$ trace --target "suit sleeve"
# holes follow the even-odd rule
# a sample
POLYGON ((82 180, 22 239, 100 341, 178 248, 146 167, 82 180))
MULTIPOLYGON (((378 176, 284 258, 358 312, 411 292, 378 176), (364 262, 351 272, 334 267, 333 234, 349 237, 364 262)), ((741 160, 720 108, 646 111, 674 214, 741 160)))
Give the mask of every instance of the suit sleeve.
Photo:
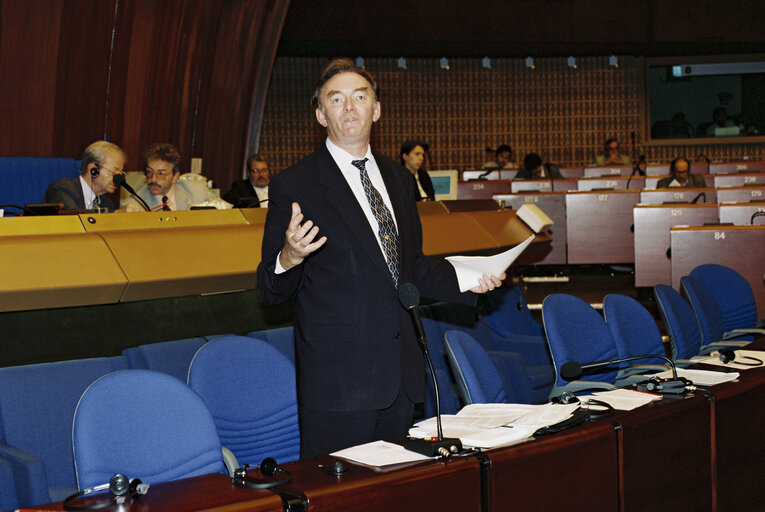
POLYGON ((292 203, 296 201, 293 195, 289 192, 287 184, 279 175, 273 177, 269 185, 269 205, 263 238, 261 260, 257 272, 258 285, 265 303, 270 304, 282 303, 295 297, 302 285, 303 265, 299 265, 283 273, 276 274, 275 270, 277 258, 284 244, 285 233, 290 222, 292 203))
POLYGON ((70 188, 58 181, 51 184, 46 191, 44 199, 44 202, 49 203, 60 203, 64 205, 63 209, 67 211, 71 211, 83 209, 83 206, 79 205, 77 199, 73 194, 70 188))

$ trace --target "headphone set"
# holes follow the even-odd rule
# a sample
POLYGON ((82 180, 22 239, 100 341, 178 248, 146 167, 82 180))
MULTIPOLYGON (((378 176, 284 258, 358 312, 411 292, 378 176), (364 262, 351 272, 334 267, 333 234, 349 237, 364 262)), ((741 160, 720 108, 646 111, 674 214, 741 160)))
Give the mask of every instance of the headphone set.
POLYGON ((95 178, 99 176, 100 172, 100 168, 97 163, 94 167, 90 169, 90 174, 92 178, 95 178))
POLYGON ((724 363, 733 363, 738 364, 744 366, 763 366, 763 361, 757 358, 749 356, 741 356, 737 357, 733 349, 723 349, 719 351, 719 359, 724 363), (752 361, 748 362, 743 361, 744 359, 752 361))
POLYGON ((261 462, 258 468, 261 474, 265 477, 271 479, 278 473, 285 475, 284 478, 269 481, 259 480, 252 478, 247 475, 247 470, 250 466, 246 464, 243 467, 235 469, 232 480, 233 484, 238 487, 254 489, 271 489, 289 483, 292 479, 292 475, 290 471, 279 467, 274 458, 268 457, 261 462))
POLYGON ((120 474, 116 474, 107 483, 83 490, 71 495, 64 500, 63 505, 64 510, 77 511, 88 511, 105 509, 114 505, 124 504, 127 498, 138 499, 142 495, 147 493, 149 488, 149 484, 144 484, 137 478, 130 480, 124 475, 120 474), (76 504, 71 502, 77 499, 106 489, 110 492, 111 496, 108 500, 95 502, 90 504, 76 504))
POLYGON ((662 379, 655 377, 636 384, 636 390, 650 393, 669 394, 681 394, 685 392, 687 386, 692 385, 692 382, 682 376, 675 379, 670 378, 662 379))

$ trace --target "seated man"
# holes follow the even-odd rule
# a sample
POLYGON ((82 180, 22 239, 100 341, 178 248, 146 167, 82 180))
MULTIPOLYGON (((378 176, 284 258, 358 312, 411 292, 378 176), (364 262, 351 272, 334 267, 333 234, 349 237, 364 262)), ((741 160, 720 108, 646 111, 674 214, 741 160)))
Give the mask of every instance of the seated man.
POLYGON ((400 154, 400 162, 413 176, 417 185, 415 188, 415 201, 428 200, 435 201, 435 193, 433 185, 429 175, 424 166, 425 157, 429 148, 428 144, 412 140, 408 140, 402 143, 400 154))
POLYGON ((541 157, 535 153, 531 153, 525 156, 523 166, 516 175, 516 179, 531 179, 554 178, 563 178, 557 165, 549 163, 543 164, 541 157))
POLYGON ((609 138, 604 142, 605 154, 596 156, 592 165, 599 166, 607 166, 611 165, 616 166, 626 166, 631 165, 631 159, 626 155, 620 153, 620 144, 617 138, 609 138))
POLYGON ((483 165, 483 169, 506 169, 515 167, 513 160, 514 155, 511 146, 504 144, 500 144, 495 151, 495 156, 494 160, 487 162, 483 165))
MULTIPOLYGON (((126 162, 126 155, 120 147, 112 143, 101 140, 91 144, 85 149, 82 159, 78 178, 62 178, 55 181, 48 186, 42 201, 46 203, 58 203, 63 205, 62 210, 76 211, 111 212, 116 210, 114 204, 108 196, 116 191, 117 187, 113 180, 114 175, 123 173, 123 169, 126 162)), ((127 205, 115 211, 124 212, 142 211, 143 208, 137 205, 127 205)))
MULTIPOLYGON (((147 203, 152 210, 189 210, 192 205, 216 199, 215 195, 205 184, 195 181, 179 181, 181 156, 176 147, 168 143, 154 143, 142 153, 146 184, 137 190, 137 194, 147 203)), ((122 201, 123 205, 140 203, 133 197, 123 196, 122 201)))
POLYGON ((678 187, 691 188, 706 187, 705 179, 701 176, 690 173, 690 162, 684 157, 678 157, 671 162, 670 167, 671 176, 657 181, 657 188, 671 188, 678 187))
POLYGON ((224 195, 223 199, 229 202, 236 208, 253 208, 261 206, 268 207, 268 186, 271 174, 269 166, 265 158, 261 157, 258 153, 247 158, 247 178, 233 182, 231 190, 224 195))

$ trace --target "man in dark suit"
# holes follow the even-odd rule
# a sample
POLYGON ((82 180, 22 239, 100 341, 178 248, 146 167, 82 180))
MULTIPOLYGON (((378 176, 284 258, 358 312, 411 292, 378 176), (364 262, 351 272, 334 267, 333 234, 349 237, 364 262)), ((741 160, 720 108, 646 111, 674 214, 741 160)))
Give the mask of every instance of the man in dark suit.
POLYGON ((247 178, 233 182, 231 190, 224 195, 223 199, 231 203, 236 208, 257 207, 261 206, 268 207, 268 187, 271 175, 270 169, 266 159, 257 154, 248 157, 246 164, 247 168, 247 178))
POLYGON ((429 148, 428 144, 412 140, 408 140, 402 143, 400 154, 400 163, 412 174, 415 181, 415 192, 414 197, 416 201, 426 200, 435 201, 435 193, 433 185, 429 175, 424 166, 425 157, 429 148))
POLYGON ((549 163, 543 164, 542 158, 537 153, 530 153, 524 157, 524 163, 523 168, 520 169, 516 175, 515 179, 532 179, 555 178, 553 179, 563 178, 557 165, 549 163))
POLYGON ((670 172, 671 176, 662 179, 657 182, 656 188, 672 188, 676 187, 689 188, 701 188, 706 187, 705 179, 701 176, 690 173, 690 162, 684 157, 679 157, 670 162, 670 172))
MULTIPOLYGON (((425 365, 409 315, 397 299, 398 284, 413 281, 427 297, 473 304, 476 296, 459 292, 455 271, 447 261, 425 257, 421 250, 422 236, 411 176, 396 163, 369 149, 371 125, 379 119, 381 110, 375 79, 347 58, 332 61, 324 70, 312 97, 317 121, 327 129, 326 145, 271 180, 268 212, 258 273, 259 288, 266 304, 293 300, 302 459, 381 439, 392 441, 404 439, 413 418, 414 404, 425 400, 425 365)), ((480 294, 501 284, 500 276, 483 276, 472 290, 480 294)))
MULTIPOLYGON (((126 160, 126 155, 120 147, 112 143, 101 140, 91 144, 85 149, 82 159, 78 178, 61 178, 51 183, 46 190, 43 202, 48 203, 58 203, 63 205, 63 210, 70 211, 84 211, 107 212, 115 211, 115 205, 108 196, 116 191, 117 187, 112 180, 115 174, 122 173, 126 160)), ((139 207, 132 205, 116 210, 121 212, 130 211, 143 211, 139 207)))

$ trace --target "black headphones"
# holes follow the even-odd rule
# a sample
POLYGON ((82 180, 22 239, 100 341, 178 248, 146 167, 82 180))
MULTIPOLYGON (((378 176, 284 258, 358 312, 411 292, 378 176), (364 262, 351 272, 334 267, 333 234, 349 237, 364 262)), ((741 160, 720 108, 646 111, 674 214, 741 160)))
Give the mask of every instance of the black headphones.
POLYGON ((724 363, 730 363, 734 362, 737 364, 745 366, 763 366, 763 361, 757 358, 749 356, 741 356, 737 357, 733 349, 724 349, 719 351, 719 359, 724 363), (741 360, 746 359, 753 361, 751 362, 746 362, 741 360))
POLYGON ((636 385, 636 390, 650 393, 669 394, 683 394, 687 385, 692 385, 692 383, 683 377, 679 377, 676 379, 662 379, 655 377, 642 382, 641 382, 636 385))
POLYGON ((96 165, 95 163, 95 167, 91 168, 90 171, 91 177, 93 177, 94 178, 99 176, 100 172, 100 168, 97 163, 96 165))
POLYGON ((292 479, 292 475, 290 471, 279 467, 273 458, 268 457, 263 460, 259 466, 260 473, 267 478, 273 478, 276 473, 281 473, 285 475, 283 479, 269 481, 257 480, 247 476, 247 470, 250 466, 246 464, 243 467, 235 469, 232 480, 233 484, 239 487, 254 489, 269 489, 289 483, 292 479))
POLYGON ((135 499, 148 492, 149 484, 143 484, 140 479, 134 479, 130 480, 124 475, 120 474, 116 474, 107 483, 83 490, 71 495, 64 500, 63 505, 64 510, 77 511, 87 511, 104 509, 114 505, 124 503, 128 497, 135 499), (101 491, 108 489, 111 495, 110 499, 103 501, 97 501, 90 504, 72 504, 73 501, 84 496, 101 491))

